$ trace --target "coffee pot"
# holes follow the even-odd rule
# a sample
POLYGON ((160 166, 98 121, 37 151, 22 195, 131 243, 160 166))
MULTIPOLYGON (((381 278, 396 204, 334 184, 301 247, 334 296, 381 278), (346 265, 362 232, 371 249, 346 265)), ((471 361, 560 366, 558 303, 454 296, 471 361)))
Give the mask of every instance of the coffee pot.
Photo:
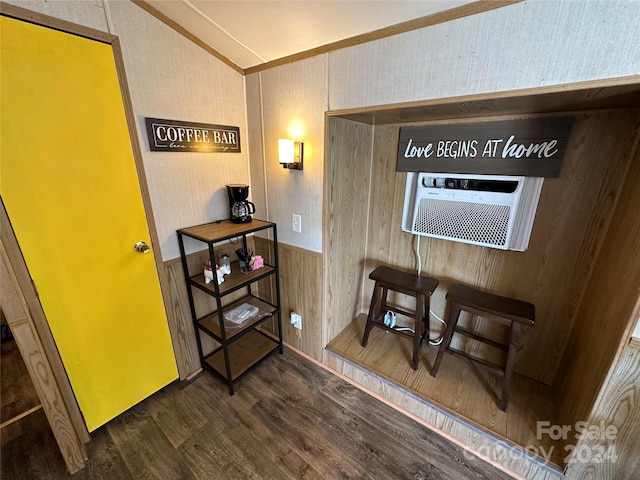
POLYGON ((226 185, 228 195, 230 210, 230 220, 234 223, 248 223, 252 221, 251 215, 255 212, 255 205, 251 202, 247 200, 249 193, 249 185, 226 185))

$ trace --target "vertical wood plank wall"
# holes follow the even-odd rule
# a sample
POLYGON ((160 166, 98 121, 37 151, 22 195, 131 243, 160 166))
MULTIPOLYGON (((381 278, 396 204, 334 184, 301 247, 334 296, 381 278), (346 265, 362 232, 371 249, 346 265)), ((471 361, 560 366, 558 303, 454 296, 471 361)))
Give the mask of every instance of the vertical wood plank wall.
MULTIPOLYGON (((171 297, 169 304, 171 309, 171 313, 175 320, 175 327, 173 334, 172 341, 178 344, 179 349, 182 353, 182 361, 179 365, 179 372, 180 378, 182 381, 201 368, 195 337, 195 332, 191 316, 183 269, 179 258, 164 263, 165 275, 168 279, 170 297, 171 297)), ((198 262, 203 259, 199 256, 196 261, 191 259, 195 256, 190 256, 190 262, 198 262)))
POLYGON ((640 299, 640 214, 640 151, 638 145, 640 141, 640 115, 637 111, 628 117, 627 141, 636 150, 627 175, 620 177, 620 182, 624 187, 618 206, 613 215, 611 226, 606 234, 604 246, 598 256, 594 270, 585 292, 584 298, 577 311, 576 320, 566 350, 563 362, 554 385, 559 401, 559 420, 562 424, 574 425, 577 420, 588 420, 592 405, 609 370, 620 350, 621 340, 629 337, 637 315, 638 303, 640 299))
POLYGON ((370 188, 370 161, 372 153, 372 126, 337 118, 328 118, 326 126, 325 169, 323 243, 324 280, 322 299, 325 307, 324 320, 324 331, 321 340, 322 348, 351 322, 359 312, 358 306, 365 269, 364 263, 368 228, 377 229, 379 225, 368 225, 369 195, 379 195, 370 188))
MULTIPOLYGON (((432 300, 432 309, 441 316, 445 309, 444 295, 451 282, 463 282, 492 292, 533 302, 537 308, 537 324, 526 332, 520 350, 517 371, 527 376, 549 384, 553 382, 589 279, 622 188, 622 182, 630 161, 636 124, 629 121, 629 112, 612 111, 577 115, 572 138, 560 178, 545 180, 528 251, 524 252, 505 251, 423 237, 421 241, 422 273, 439 279, 441 283, 432 300)), ((352 246, 336 240, 343 237, 336 233, 329 237, 336 241, 326 246, 327 255, 359 259, 352 264, 356 271, 349 274, 364 278, 378 264, 391 264, 410 271, 416 269, 415 237, 400 230, 406 175, 395 172, 399 125, 379 125, 375 127, 368 226, 359 226, 349 231, 349 242, 361 229, 368 229, 366 255, 352 246)), ((373 285, 368 279, 364 283, 363 302, 358 303, 354 294, 341 293, 340 300, 332 299, 331 314, 344 316, 355 309, 366 311, 373 285), (341 309, 334 308, 340 302, 347 303, 341 309)), ((351 182, 360 173, 336 169, 330 163, 327 168, 328 186, 332 180, 343 184, 334 189, 350 191, 345 182, 351 182)), ((350 211, 342 209, 335 221, 347 224, 351 221, 360 222, 361 211, 350 217, 350 211)), ((489 335, 501 335, 478 319, 475 326, 489 335)), ((339 328, 328 327, 328 340, 334 337, 339 328)), ((343 152, 330 151, 328 158, 341 157, 343 152)), ((339 319, 329 318, 333 325, 341 324, 339 319)), ((346 127, 343 123, 335 123, 335 129, 346 127)), ((338 280, 353 284, 350 279, 338 280)))
MULTIPOLYGON (((283 340, 288 344, 304 352, 317 360, 322 362, 323 346, 320 341, 322 334, 322 300, 321 296, 322 276, 322 254, 283 243, 278 244, 279 257, 281 308, 283 335, 283 340), (290 316, 292 312, 302 315, 302 329, 295 328, 290 322, 290 316)), ((272 241, 255 236, 255 252, 263 255, 272 251, 272 241)), ((274 286, 271 278, 259 283, 260 294, 265 295, 264 288, 273 291, 274 286)), ((269 298, 267 293, 264 298, 269 298)))
POLYGON ((576 461, 569 466, 565 476, 570 479, 588 480, 630 480, 640 478, 640 457, 638 453, 640 442, 640 349, 628 344, 623 350, 619 361, 613 368, 613 374, 600 393, 593 414, 589 420, 589 425, 598 426, 602 423, 610 432, 610 438, 588 438, 578 444, 575 449, 576 461))

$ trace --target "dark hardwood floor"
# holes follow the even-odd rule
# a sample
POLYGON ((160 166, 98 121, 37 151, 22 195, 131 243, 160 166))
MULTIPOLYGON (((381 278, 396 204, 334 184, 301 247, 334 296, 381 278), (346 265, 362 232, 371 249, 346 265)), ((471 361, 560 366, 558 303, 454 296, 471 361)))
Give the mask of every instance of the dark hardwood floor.
MULTIPOLYGON (((274 355, 238 383, 235 396, 229 396, 227 387, 209 372, 204 372, 189 382, 175 382, 91 434, 93 440, 87 445, 89 460, 87 467, 72 477, 77 480, 90 479, 118 480, 123 479, 230 479, 413 479, 472 479, 503 480, 511 477, 297 354, 286 351, 284 355, 274 355)), ((3 444, 1 454, 1 480, 69 478, 54 439, 41 410, 22 419, 21 434, 3 444)))

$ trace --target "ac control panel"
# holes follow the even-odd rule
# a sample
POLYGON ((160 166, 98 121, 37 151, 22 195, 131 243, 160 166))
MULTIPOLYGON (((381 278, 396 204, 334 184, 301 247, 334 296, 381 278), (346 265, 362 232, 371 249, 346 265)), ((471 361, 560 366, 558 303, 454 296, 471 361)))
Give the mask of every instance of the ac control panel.
POLYGON ((446 176, 437 176, 421 175, 421 185, 426 188, 442 188, 458 190, 468 190, 489 192, 512 193, 518 188, 518 180, 512 180, 485 179, 473 178, 461 178, 446 176))

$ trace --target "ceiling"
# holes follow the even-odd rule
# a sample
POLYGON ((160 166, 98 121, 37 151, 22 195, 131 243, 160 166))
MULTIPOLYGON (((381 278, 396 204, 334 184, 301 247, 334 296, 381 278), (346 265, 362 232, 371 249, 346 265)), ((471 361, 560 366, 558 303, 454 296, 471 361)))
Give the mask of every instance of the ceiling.
POLYGON ((388 27, 424 17, 475 2, 474 0, 253 0, 143 0, 150 6, 179 25, 188 32, 241 68, 245 69, 388 27))

